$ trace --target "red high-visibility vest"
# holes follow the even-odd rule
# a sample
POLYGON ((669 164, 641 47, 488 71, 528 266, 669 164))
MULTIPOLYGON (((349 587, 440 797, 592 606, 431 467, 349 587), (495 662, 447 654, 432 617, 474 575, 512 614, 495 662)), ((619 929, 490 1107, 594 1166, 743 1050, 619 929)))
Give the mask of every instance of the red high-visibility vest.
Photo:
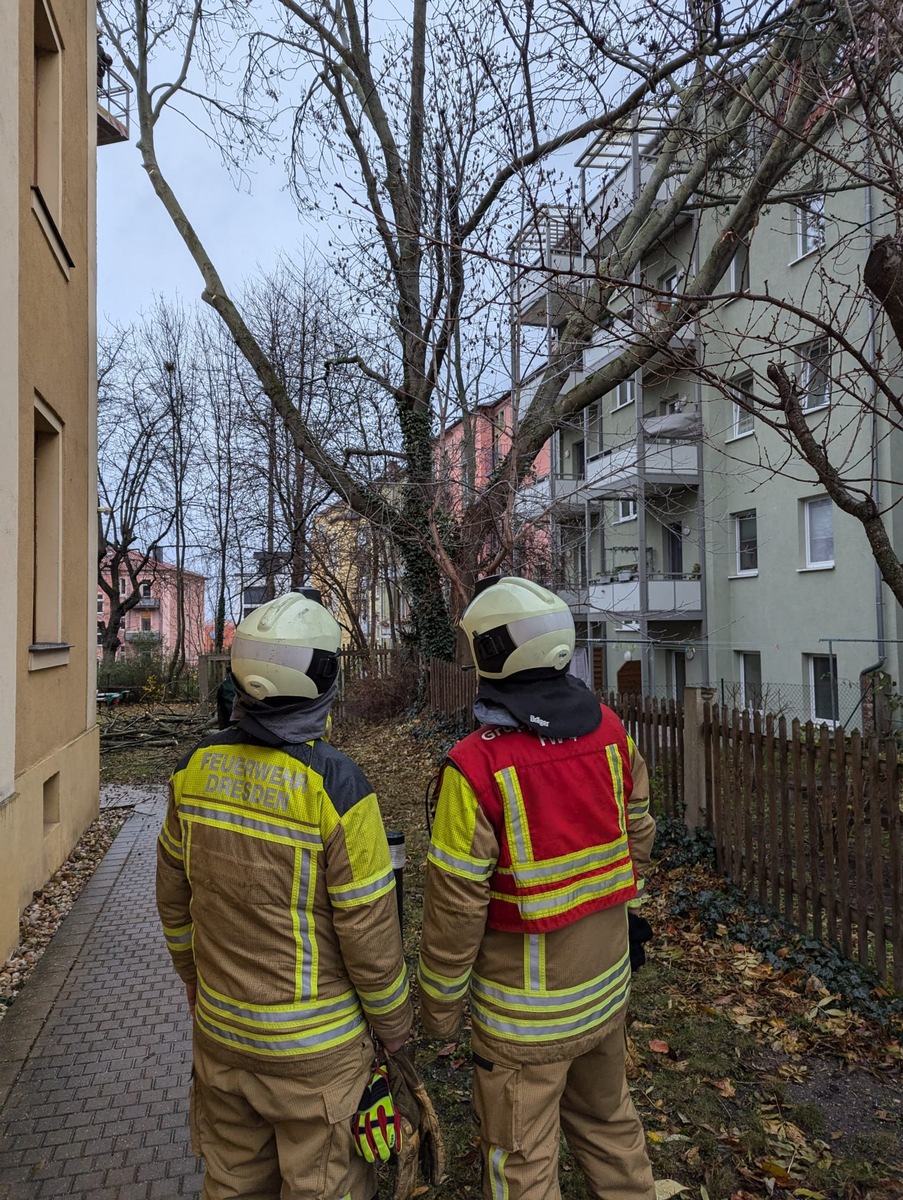
POLYGON ((627 803, 633 788, 627 732, 614 712, 603 704, 601 725, 593 732, 578 738, 550 739, 525 731, 483 726, 456 745, 447 757, 469 782, 500 843, 500 855, 490 880, 489 928, 510 932, 535 933, 559 929, 590 913, 628 901, 637 895, 636 875, 627 840, 627 803))

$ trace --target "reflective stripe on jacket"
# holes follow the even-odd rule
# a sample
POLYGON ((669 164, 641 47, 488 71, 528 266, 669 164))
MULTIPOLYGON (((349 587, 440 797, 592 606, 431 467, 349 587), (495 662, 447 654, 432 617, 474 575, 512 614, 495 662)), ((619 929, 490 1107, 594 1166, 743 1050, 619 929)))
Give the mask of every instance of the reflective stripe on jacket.
POLYGON ((627 734, 616 714, 603 706, 603 719, 597 730, 578 739, 547 739, 524 730, 479 729, 451 750, 449 760, 468 779, 497 837, 500 851, 490 882, 488 927, 511 932, 549 932, 595 911, 636 898, 636 878, 628 844, 626 803, 633 787, 627 734))
POLYGON ((365 1034, 368 1021, 386 1041, 405 1036, 412 1019, 389 852, 376 798, 362 773, 349 759, 323 741, 279 747, 251 743, 236 729, 217 733, 179 764, 172 778, 169 810, 158 840, 157 898, 164 934, 177 971, 186 982, 197 981, 196 1028, 214 1055, 240 1066, 267 1062, 266 1070, 285 1073, 313 1054, 330 1051, 365 1034))

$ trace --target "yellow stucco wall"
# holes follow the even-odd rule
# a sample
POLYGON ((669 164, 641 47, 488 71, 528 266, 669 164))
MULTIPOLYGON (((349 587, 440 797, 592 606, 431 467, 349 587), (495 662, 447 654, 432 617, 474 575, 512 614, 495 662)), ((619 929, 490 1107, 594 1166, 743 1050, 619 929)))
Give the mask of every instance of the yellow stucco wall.
MULTIPOLYGON (((0 192, 0 226, 18 231, 15 239, 0 237, 0 309, 8 319, 0 344, 0 421, 8 432, 0 450, 0 467, 15 464, 13 487, 6 478, 2 497, 9 520, 0 520, 0 560, 16 565, 15 585, 0 583, 0 679, 8 727, 0 739, 0 962, 15 947, 19 911, 60 864, 98 810, 98 740, 95 718, 96 495, 95 172, 96 121, 95 18, 93 0, 42 0, 59 48, 59 196, 51 206, 58 237, 35 195, 35 0, 19 0, 18 5, 0 5, 0 103, 5 113, 18 112, 18 120, 1 123, 0 162, 6 173, 0 192), (35 653, 35 510, 59 513, 59 623, 51 640, 62 645, 50 653, 35 653), (60 469, 58 499, 50 502, 41 488, 35 505, 35 396, 59 425, 60 469)), ((44 601, 53 590, 36 588, 44 601)))

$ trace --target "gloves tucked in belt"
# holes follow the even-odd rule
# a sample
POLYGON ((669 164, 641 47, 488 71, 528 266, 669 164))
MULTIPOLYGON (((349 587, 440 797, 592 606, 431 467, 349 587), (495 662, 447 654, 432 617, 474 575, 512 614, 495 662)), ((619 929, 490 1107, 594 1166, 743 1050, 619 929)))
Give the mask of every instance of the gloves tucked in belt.
POLYGON ((647 920, 628 908, 628 935, 630 964, 632 973, 638 970, 646 963, 644 944, 652 939, 653 933, 651 926, 647 920))
POLYGON ((352 1130, 356 1152, 368 1162, 387 1162, 393 1153, 400 1152, 402 1145, 402 1128, 389 1086, 387 1066, 379 1063, 375 1068, 352 1120, 352 1130))

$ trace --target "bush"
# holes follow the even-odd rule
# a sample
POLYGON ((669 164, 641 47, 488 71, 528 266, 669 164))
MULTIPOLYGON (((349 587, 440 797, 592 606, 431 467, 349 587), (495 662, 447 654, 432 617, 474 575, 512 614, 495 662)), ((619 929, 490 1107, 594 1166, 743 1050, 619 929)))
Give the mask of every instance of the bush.
POLYGON ((370 676, 365 673, 347 683, 342 697, 336 706, 343 720, 368 722, 400 717, 409 711, 417 697, 420 681, 418 667, 413 658, 397 656, 394 661, 392 672, 387 676, 370 676))

